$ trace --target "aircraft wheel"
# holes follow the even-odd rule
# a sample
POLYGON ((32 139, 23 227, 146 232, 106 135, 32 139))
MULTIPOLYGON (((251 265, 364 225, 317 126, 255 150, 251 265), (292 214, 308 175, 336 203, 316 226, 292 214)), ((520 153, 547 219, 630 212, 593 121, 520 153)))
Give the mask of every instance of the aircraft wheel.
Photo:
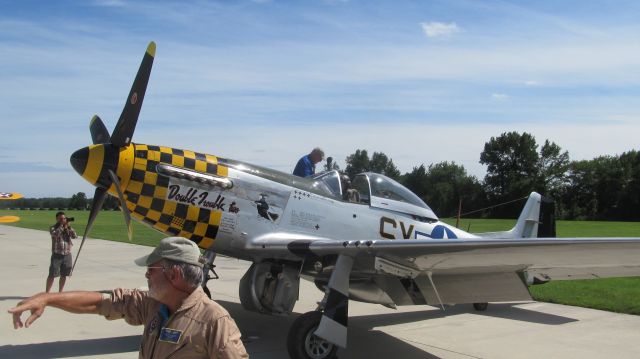
POLYGON ((287 341, 287 348, 289 355, 292 359, 324 359, 335 358, 338 347, 331 343, 313 334, 320 322, 322 316, 322 312, 318 311, 303 313, 294 321, 289 330, 287 341))
POLYGON ((476 311, 486 311, 487 307, 488 307, 488 303, 484 302, 486 303, 473 303, 473 306, 476 311))

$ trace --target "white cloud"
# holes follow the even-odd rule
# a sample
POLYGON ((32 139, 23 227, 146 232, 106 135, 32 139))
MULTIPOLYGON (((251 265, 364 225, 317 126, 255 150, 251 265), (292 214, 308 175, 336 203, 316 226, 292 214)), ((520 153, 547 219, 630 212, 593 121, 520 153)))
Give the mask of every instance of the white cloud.
POLYGON ((428 38, 433 38, 453 35, 461 30, 456 23, 452 23, 432 22, 428 22, 426 23, 421 23, 422 28, 428 38))
POLYGON ((127 3, 123 0, 95 0, 94 3, 96 6, 109 7, 123 7, 127 6, 127 3))
POLYGON ((510 97, 509 95, 500 93, 493 93, 491 96, 494 100, 499 101, 505 101, 509 99, 510 97))
POLYGON ((541 84, 537 81, 533 80, 528 80, 523 83, 527 86, 537 86, 541 84))

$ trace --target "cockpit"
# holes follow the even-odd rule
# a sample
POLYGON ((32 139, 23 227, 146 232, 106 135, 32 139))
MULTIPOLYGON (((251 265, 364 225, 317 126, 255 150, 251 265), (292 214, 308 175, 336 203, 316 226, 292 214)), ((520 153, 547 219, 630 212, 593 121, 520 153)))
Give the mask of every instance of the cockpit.
POLYGON ((338 171, 334 170, 321 173, 313 177, 314 180, 313 187, 326 193, 336 199, 346 201, 348 195, 344 192, 348 190, 357 191, 357 203, 377 208, 404 213, 412 215, 417 219, 425 221, 437 220, 437 217, 428 205, 412 192, 394 180, 378 173, 367 172, 356 175, 349 187, 345 186, 338 171))

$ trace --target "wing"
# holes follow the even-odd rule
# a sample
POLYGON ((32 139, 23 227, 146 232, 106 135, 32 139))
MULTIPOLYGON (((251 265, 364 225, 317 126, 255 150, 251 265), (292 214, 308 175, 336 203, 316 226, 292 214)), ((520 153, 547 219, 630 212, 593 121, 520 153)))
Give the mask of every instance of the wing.
POLYGON ((420 272, 474 272, 481 273, 524 270, 547 274, 551 279, 574 279, 585 276, 592 277, 602 277, 640 275, 640 238, 543 238, 521 239, 490 239, 380 240, 360 241, 346 240, 342 241, 317 238, 307 238, 297 239, 291 236, 283 238, 278 234, 253 240, 251 247, 265 252, 278 251, 286 251, 300 257, 310 257, 334 254, 348 254, 354 257, 368 256, 383 258, 406 266, 420 272))
POLYGON ((516 300, 531 300, 526 285, 551 280, 596 278, 605 277, 640 276, 640 238, 542 238, 520 239, 464 239, 343 241, 315 238, 294 238, 290 236, 275 235, 254 240, 250 249, 277 256, 285 253, 303 258, 323 257, 329 255, 346 254, 355 258, 358 264, 353 269, 370 273, 374 281, 391 297, 389 301, 398 304, 416 304, 461 303, 516 300), (423 300, 417 303, 411 292, 412 286, 423 300), (369 268, 363 268, 362 263, 368 264, 369 268))
POLYGON ((14 200, 19 199, 24 197, 22 195, 18 193, 4 192, 0 192, 0 200, 14 200))

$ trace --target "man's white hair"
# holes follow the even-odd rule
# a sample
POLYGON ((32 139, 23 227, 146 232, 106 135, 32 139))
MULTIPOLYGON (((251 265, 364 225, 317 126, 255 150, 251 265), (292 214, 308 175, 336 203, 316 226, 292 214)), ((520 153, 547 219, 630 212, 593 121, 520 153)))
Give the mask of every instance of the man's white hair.
POLYGON ((312 154, 316 153, 322 155, 320 156, 324 157, 324 152, 321 148, 317 147, 316 147, 312 150, 311 154, 312 154))

